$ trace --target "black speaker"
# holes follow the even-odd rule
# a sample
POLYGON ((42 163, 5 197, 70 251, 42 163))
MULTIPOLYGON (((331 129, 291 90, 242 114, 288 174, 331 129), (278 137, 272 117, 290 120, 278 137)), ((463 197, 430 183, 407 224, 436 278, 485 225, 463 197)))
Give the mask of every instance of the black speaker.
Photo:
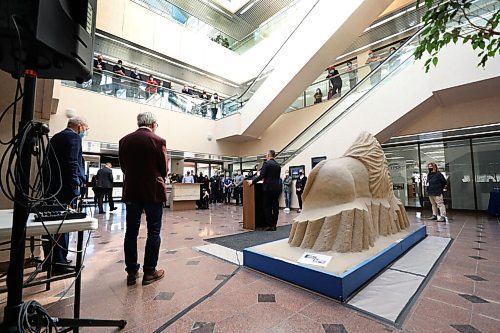
POLYGON ((37 71, 39 78, 44 78, 74 80, 80 82, 86 81, 91 77, 93 64, 93 45, 95 33, 96 11, 96 0, 0 0, 0 68, 16 77, 26 69, 33 69, 37 71), (20 42, 15 24, 17 24, 20 34, 20 42))

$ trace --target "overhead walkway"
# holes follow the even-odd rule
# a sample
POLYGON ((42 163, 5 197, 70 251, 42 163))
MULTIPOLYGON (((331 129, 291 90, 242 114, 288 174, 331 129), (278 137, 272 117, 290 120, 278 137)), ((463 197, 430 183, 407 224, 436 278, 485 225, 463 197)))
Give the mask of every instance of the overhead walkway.
POLYGON ((363 31, 367 27, 391 4, 392 0, 357 0, 340 2, 327 0, 319 0, 278 52, 258 79, 260 86, 242 108, 239 113, 221 120, 217 128, 216 138, 220 140, 239 141, 246 138, 254 139, 259 137, 329 65, 331 61, 341 55, 363 31))
MULTIPOLYGON (((420 33, 418 33, 360 82, 360 83, 300 134, 278 154, 277 159, 283 166, 294 165, 310 165, 313 156, 339 157, 363 130, 375 135, 382 142, 388 139, 402 127, 407 126, 413 117, 404 117, 409 113, 417 109, 430 99, 435 99, 442 104, 443 95, 448 100, 461 97, 465 89, 473 98, 476 89, 492 89, 500 85, 500 58, 496 57, 488 62, 486 68, 476 67, 479 59, 469 45, 452 45, 439 52, 439 65, 426 73, 422 61, 414 61, 413 51, 419 43, 420 33)), ((498 10, 498 2, 496 5, 490 1, 476 1, 477 6, 483 4, 479 17, 485 17, 489 12, 498 10)))

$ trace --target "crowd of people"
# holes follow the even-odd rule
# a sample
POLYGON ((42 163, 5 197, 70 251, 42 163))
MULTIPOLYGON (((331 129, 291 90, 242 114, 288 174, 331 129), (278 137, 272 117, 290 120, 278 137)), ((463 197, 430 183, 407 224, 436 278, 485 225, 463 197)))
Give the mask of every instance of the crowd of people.
MULTIPOLYGON (((167 183, 197 183, 201 184, 200 191, 200 199, 197 203, 197 209, 208 209, 211 204, 243 205, 243 181, 257 178, 261 175, 261 171, 254 171, 250 170, 244 176, 240 170, 231 175, 228 171, 224 172, 217 171, 210 177, 200 172, 197 176, 193 171, 188 171, 183 176, 176 173, 169 174, 167 178, 167 183)), ((280 188, 279 193, 283 193, 285 204, 284 212, 289 214, 291 207, 291 197, 293 182, 292 178, 287 170, 284 178, 280 178, 280 188)), ((299 205, 299 213, 302 208, 302 193, 305 187, 307 179, 302 169, 295 182, 295 192, 297 196, 299 205)))
MULTIPOLYGON (((124 67, 122 60, 118 60, 116 64, 112 66, 105 62, 102 55, 98 55, 94 60, 93 69, 93 75, 90 88, 94 91, 101 92, 118 97, 122 94, 129 98, 149 100, 155 96, 163 98, 167 94, 168 101, 175 104, 177 100, 175 92, 170 81, 159 78, 155 78, 152 74, 147 75, 140 72, 137 67, 132 68, 129 70, 124 67)), ((184 86, 180 93, 200 99, 200 103, 197 103, 193 110, 185 110, 201 114, 205 118, 209 110, 212 119, 216 119, 222 101, 217 92, 209 93, 205 90, 201 90, 194 86, 190 87, 184 86)))

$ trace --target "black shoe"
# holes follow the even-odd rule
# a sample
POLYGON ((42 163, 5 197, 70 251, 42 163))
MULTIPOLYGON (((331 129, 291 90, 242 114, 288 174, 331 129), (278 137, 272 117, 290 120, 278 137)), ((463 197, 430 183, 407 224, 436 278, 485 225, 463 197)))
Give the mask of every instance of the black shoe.
POLYGON ((276 231, 276 227, 272 227, 268 226, 269 227, 264 228, 264 231, 276 231))
POLYGON ((76 272, 74 268, 72 267, 68 267, 55 266, 52 270, 52 275, 62 275, 74 273, 76 272))
POLYGON ((117 207, 114 207, 109 209, 111 210, 109 211, 113 211, 117 209, 117 207))
POLYGON ((437 220, 437 216, 435 215, 430 216, 432 217, 427 218, 427 220, 437 220))
POLYGON ((127 284, 128 286, 135 285, 136 283, 136 281, 139 277, 139 273, 137 272, 129 272, 127 276, 127 284))

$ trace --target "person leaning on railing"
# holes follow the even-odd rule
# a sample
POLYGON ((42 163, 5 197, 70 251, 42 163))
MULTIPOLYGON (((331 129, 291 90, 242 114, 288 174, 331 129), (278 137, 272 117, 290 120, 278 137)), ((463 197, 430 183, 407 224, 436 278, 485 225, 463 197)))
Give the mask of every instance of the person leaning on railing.
POLYGON ((147 84, 145 91, 146 95, 146 99, 149 99, 152 95, 156 94, 157 90, 156 86, 158 86, 158 82, 154 80, 153 76, 151 74, 146 82, 147 84))
POLYGON ((94 74, 92 78, 92 90, 97 91, 99 91, 103 75, 103 71, 107 70, 106 69, 106 64, 103 59, 103 55, 98 55, 96 59, 94 59, 93 68, 93 72, 94 74))
POLYGON ((133 79, 131 83, 131 96, 134 98, 140 98, 140 96, 139 85, 142 80, 141 74, 138 72, 138 68, 136 66, 132 72, 131 70, 130 77, 132 79, 133 79))

